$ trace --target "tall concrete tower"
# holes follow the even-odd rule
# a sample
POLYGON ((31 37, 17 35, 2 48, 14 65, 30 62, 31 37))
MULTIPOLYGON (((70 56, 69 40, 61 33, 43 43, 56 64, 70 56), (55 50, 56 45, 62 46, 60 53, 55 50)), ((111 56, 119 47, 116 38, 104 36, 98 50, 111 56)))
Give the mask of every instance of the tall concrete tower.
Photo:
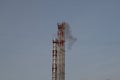
POLYGON ((55 40, 53 40, 53 46, 54 44, 53 49, 53 54, 57 54, 55 55, 57 56, 53 55, 52 65, 53 63, 52 70, 52 80, 65 80, 65 23, 64 22, 57 25, 58 26, 58 30, 57 34, 58 32, 57 39, 55 40))

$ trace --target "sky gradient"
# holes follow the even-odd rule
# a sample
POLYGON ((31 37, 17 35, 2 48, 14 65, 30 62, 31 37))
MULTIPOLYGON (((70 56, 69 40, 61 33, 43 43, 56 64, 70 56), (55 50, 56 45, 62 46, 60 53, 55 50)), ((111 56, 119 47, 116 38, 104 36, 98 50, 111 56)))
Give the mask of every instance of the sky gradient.
POLYGON ((52 64, 52 39, 57 31, 57 23, 64 21, 68 22, 72 29, 72 33, 77 39, 76 43, 73 45, 71 50, 66 49, 66 73, 65 71, 66 80, 120 80, 120 0, 0 0, 0 80, 50 80, 52 79, 51 75, 52 71, 51 72, 52 64))

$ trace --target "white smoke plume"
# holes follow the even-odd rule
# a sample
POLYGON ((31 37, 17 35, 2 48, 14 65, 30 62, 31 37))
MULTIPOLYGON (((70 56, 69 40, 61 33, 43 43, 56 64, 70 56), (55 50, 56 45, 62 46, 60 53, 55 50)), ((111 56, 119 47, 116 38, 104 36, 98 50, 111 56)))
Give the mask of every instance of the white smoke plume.
POLYGON ((70 49, 71 49, 73 44, 76 42, 77 38, 76 38, 72 35, 71 28, 68 23, 65 22, 65 40, 67 44, 67 48, 70 49))

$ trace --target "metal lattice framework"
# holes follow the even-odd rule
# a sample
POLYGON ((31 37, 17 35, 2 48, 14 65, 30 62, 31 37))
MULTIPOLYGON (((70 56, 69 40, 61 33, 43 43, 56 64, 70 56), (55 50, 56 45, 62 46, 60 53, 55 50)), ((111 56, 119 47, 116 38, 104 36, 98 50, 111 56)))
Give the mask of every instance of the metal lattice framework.
POLYGON ((54 39, 53 40, 53 48, 52 63, 52 80, 65 80, 65 23, 64 22, 62 23, 57 25, 58 27, 58 37, 54 39))

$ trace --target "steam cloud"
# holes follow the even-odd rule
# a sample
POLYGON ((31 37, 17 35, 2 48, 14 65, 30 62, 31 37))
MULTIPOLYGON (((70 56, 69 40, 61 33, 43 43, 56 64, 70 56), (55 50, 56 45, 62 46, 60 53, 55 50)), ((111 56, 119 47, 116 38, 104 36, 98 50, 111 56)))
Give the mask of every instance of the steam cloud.
POLYGON ((71 49, 73 44, 75 43, 77 39, 73 36, 70 28, 69 24, 65 22, 65 41, 66 39, 68 49, 71 49))

